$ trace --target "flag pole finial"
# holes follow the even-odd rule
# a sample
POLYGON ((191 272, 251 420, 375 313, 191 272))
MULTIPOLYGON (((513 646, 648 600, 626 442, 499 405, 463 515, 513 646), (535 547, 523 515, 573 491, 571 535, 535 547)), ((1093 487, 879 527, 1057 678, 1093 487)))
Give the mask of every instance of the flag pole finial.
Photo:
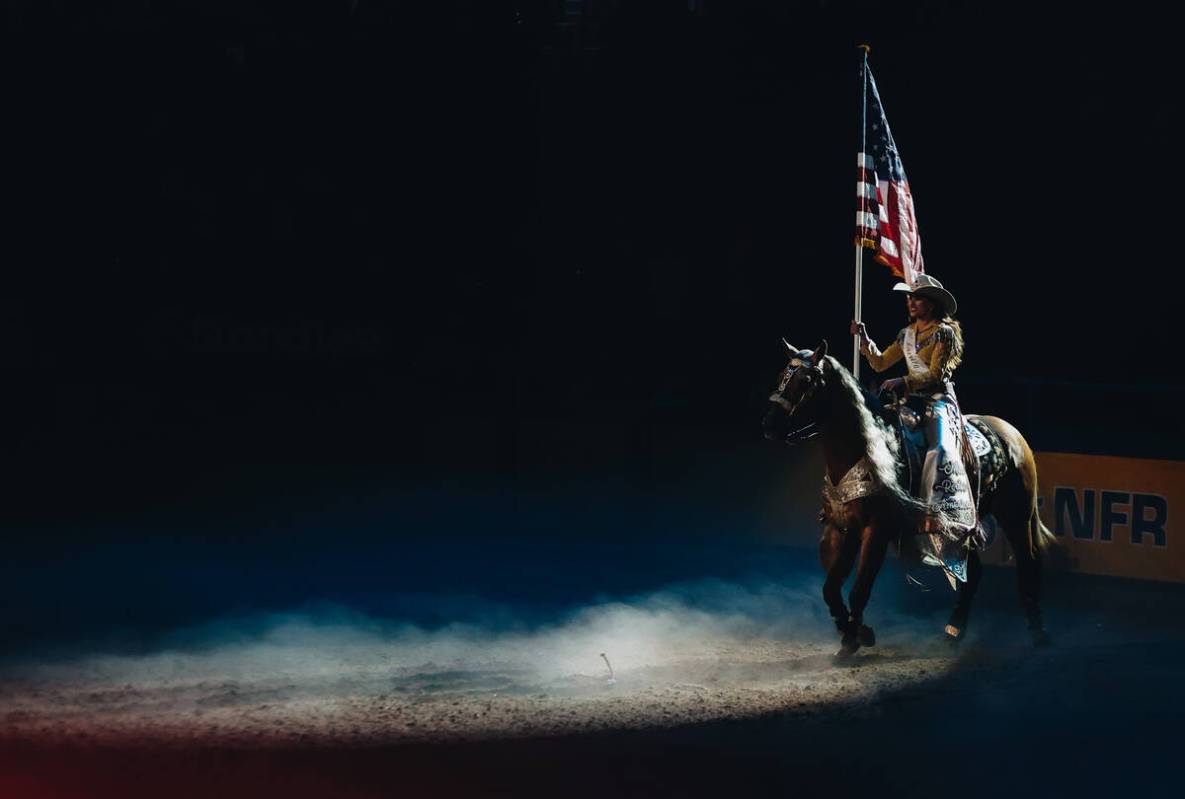
POLYGON ((858 49, 863 50, 866 55, 870 54, 871 50, 870 45, 866 43, 862 43, 858 45, 858 49))

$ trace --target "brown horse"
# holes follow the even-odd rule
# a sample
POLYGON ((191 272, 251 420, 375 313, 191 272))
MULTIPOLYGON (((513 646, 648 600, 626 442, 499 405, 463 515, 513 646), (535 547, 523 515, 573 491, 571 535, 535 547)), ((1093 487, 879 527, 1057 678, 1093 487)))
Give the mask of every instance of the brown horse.
MULTIPOLYGON (((820 555, 826 574, 823 597, 843 639, 839 656, 848 656, 875 643, 874 631, 863 623, 864 611, 890 543, 897 543, 903 556, 918 552, 914 537, 926 505, 911 495, 901 479, 906 467, 900 440, 888 413, 834 357, 828 357, 826 340, 815 351, 797 349, 786 343, 791 357, 770 400, 771 406, 762 424, 767 438, 791 441, 820 435, 829 479, 834 487, 852 470, 863 479, 851 500, 831 504, 832 511, 824 511, 820 555), (843 604, 842 587, 855 565, 856 577, 849 595, 850 609, 843 604)), ((1037 467, 1028 443, 1012 425, 996 417, 967 415, 965 419, 987 435, 996 435, 1002 463, 987 464, 980 457, 979 506, 981 518, 990 514, 1006 536, 1016 560, 1020 597, 1034 645, 1048 645, 1039 603, 1043 549, 1055 539, 1037 516, 1037 467)), ((944 632, 948 641, 958 642, 964 635, 983 568, 974 549, 968 555, 966 581, 957 583, 956 605, 944 632)))

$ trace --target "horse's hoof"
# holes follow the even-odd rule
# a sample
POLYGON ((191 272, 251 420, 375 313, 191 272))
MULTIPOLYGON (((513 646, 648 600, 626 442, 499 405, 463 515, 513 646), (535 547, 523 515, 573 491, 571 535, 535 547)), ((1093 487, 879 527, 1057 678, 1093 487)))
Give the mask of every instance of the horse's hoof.
POLYGON ((853 631, 844 632, 840 649, 836 652, 835 656, 837 660, 845 660, 851 658, 861 648, 861 642, 858 634, 853 631))
POLYGON ((867 647, 875 646, 876 642, 875 634, 872 628, 864 625, 860 625, 857 636, 859 645, 867 647))
POLYGON ((1052 640, 1048 633, 1043 629, 1030 630, 1032 645, 1036 648, 1044 648, 1049 646, 1052 644, 1052 640))
POLYGON ((944 629, 944 639, 950 645, 955 645, 961 642, 965 636, 967 628, 958 626, 954 624, 948 623, 944 629))

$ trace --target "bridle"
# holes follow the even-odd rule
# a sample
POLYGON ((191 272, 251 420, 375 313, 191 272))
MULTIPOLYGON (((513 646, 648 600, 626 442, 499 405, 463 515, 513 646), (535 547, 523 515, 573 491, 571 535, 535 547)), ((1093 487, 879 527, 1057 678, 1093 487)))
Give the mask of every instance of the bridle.
MULTIPOLYGON (((822 370, 796 354, 789 362, 775 391, 770 395, 769 400, 783 409, 789 418, 812 397, 823 382, 822 370), (796 404, 791 402, 782 395, 795 375, 802 368, 810 370, 812 374, 807 388, 796 404)), ((783 437, 784 444, 792 446, 815 438, 823 434, 816 422, 812 422, 795 429, 783 437)))

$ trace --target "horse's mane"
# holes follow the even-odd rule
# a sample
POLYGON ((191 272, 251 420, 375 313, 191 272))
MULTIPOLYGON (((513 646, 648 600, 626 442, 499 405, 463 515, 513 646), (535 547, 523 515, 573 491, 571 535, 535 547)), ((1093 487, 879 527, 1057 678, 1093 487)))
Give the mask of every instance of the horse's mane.
POLYGON ((919 513, 926 511, 925 504, 910 495, 908 488, 901 486, 898 469, 900 446, 896 435, 886 417, 886 411, 880 401, 858 383, 853 375, 833 356, 824 356, 828 371, 838 378, 838 396, 845 402, 857 421, 860 435, 865 444, 865 455, 874 479, 887 490, 906 512, 919 513))
POLYGON ((869 390, 856 382, 854 376, 851 376, 853 383, 862 396, 865 406, 872 415, 874 420, 884 427, 895 444, 897 440, 894 430, 896 422, 894 412, 885 407, 881 400, 869 390))

